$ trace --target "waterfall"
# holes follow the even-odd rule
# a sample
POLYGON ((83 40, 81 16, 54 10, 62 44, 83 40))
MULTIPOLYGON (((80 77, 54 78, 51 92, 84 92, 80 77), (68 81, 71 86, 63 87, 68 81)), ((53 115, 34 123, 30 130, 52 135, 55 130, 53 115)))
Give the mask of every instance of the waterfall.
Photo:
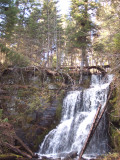
MULTIPOLYGON (((77 151, 78 153, 79 154, 86 139, 88 135, 96 113, 99 105, 100 103, 102 106, 101 110, 102 109, 106 103, 107 97, 109 90, 109 85, 112 80, 112 75, 106 76, 103 80, 101 75, 92 75, 90 88, 78 91, 72 91, 68 92, 66 97, 64 98, 62 111, 62 115, 60 123, 56 128, 49 132, 49 133, 45 138, 43 142, 40 147, 40 149, 38 155, 40 156, 44 156, 56 158, 63 157, 67 154, 73 151, 77 151)), ((94 156, 103 154, 107 152, 108 152, 108 144, 106 118, 105 113, 95 132, 83 156, 86 157, 94 156)))

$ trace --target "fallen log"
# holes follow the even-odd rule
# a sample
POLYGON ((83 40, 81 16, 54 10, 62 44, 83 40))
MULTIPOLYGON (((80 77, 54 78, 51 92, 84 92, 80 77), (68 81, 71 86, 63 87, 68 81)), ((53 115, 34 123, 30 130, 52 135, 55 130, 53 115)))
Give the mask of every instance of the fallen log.
POLYGON ((83 67, 89 70, 92 69, 96 69, 102 73, 102 74, 106 74, 105 68, 104 70, 102 67, 98 66, 89 66, 87 67, 83 67))
POLYGON ((49 69, 45 69, 46 73, 53 76, 58 76, 60 74, 57 72, 49 69))
MULTIPOLYGON (((5 69, 1 72, 2 76, 3 74, 15 71, 20 71, 18 72, 22 71, 20 70, 28 72, 29 71, 38 71, 42 70, 40 71, 45 71, 49 74, 53 75, 57 75, 59 74, 58 71, 54 70, 55 68, 46 67, 38 66, 30 66, 26 67, 10 67, 5 69)), ((83 66, 82 69, 83 71, 92 69, 96 69, 100 71, 102 73, 106 73, 105 69, 107 68, 111 68, 110 67, 109 65, 104 65, 100 66, 99 65, 95 66, 83 66)), ((79 70, 81 69, 81 66, 61 66, 60 69, 61 70, 65 69, 78 71, 79 70)))
MULTIPOLYGON (((91 68, 89 67, 96 68, 96 67, 99 68, 97 67, 106 68, 110 68, 110 65, 100 65, 102 66, 98 65, 94 65, 92 66, 83 66, 83 68, 91 68)), ((61 66, 60 69, 66 69, 64 68, 71 69, 78 69, 76 68, 80 69, 82 67, 80 66, 61 66)))
POLYGON ((0 160, 18 160, 18 158, 22 158, 23 157, 13 154, 4 154, 0 155, 0 160))
POLYGON ((26 150, 33 158, 34 154, 24 142, 16 135, 14 138, 18 141, 25 150, 26 150))
POLYGON ((98 119, 95 124, 94 129, 92 133, 92 135, 93 135, 102 117, 107 107, 107 105, 110 99, 112 92, 112 88, 111 90, 108 97, 105 105, 102 111, 101 112, 99 117, 98 118, 98 119))
POLYGON ((23 157, 31 159, 32 157, 32 156, 22 151, 16 147, 6 142, 5 141, 3 145, 14 152, 18 154, 23 156, 23 157))
POLYGON ((101 110, 100 116, 99 113, 98 112, 100 112, 99 107, 97 112, 98 113, 97 115, 96 113, 97 117, 95 115, 95 119, 92 126, 90 130, 90 132, 88 136, 84 146, 83 147, 83 148, 80 153, 79 160, 81 160, 81 158, 84 152, 87 147, 87 146, 89 143, 98 125, 107 107, 107 105, 110 99, 113 89, 111 89, 108 97, 105 105, 102 111, 101 110), (98 120, 96 119, 98 118, 98 120), (98 116, 99 115, 99 118, 98 116))
POLYGON ((97 110, 97 112, 94 118, 93 123, 91 127, 90 131, 87 138, 81 151, 79 155, 79 160, 81 160, 81 158, 90 140, 91 136, 93 130, 97 119, 100 112, 101 106, 100 104, 97 110))
POLYGON ((0 156, 0 160, 16 160, 17 158, 17 156, 11 155, 5 155, 1 157, 0 156))

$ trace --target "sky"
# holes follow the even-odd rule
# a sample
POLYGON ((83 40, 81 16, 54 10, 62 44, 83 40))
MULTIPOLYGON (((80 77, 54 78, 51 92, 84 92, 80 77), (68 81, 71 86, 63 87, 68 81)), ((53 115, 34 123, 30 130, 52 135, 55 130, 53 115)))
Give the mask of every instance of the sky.
POLYGON ((62 14, 68 14, 70 6, 70 0, 59 0, 58 5, 58 6, 61 11, 59 12, 62 14))

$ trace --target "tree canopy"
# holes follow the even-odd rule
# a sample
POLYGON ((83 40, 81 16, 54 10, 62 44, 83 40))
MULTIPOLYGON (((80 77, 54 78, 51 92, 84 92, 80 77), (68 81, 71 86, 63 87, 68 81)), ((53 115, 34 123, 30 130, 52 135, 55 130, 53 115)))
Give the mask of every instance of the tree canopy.
MULTIPOLYGON (((0 22, 1 20, 0 29, 0 43, 11 50, 17 54, 27 58, 31 65, 40 65, 46 67, 53 67, 60 68, 61 65, 72 65, 87 66, 93 64, 107 64, 111 62, 114 65, 116 62, 119 55, 119 51, 120 47, 119 43, 120 39, 119 26, 119 19, 120 15, 119 6, 119 1, 100 0, 99 2, 94 1, 82 0, 71 0, 70 13, 64 17, 60 15, 57 6, 58 1, 54 0, 49 1, 49 0, 38 1, 32 0, 28 1, 24 0, 1 0, 0 3, 0 22), (115 54, 114 59, 112 55, 112 54, 115 54)), ((12 64, 12 57, 11 59, 4 55, 3 48, 1 56, 3 57, 5 64, 12 64)), ((17 66, 21 63, 16 63, 17 66)))

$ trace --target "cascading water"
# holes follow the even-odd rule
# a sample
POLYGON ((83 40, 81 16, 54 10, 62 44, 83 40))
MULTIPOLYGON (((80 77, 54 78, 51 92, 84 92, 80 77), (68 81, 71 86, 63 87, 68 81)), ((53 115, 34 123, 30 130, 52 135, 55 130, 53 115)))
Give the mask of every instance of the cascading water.
MULTIPOLYGON (((44 140, 40 147, 40 150, 38 154, 40 156, 52 157, 54 158, 63 157, 67 154, 73 151, 77 151, 78 153, 79 154, 86 139, 88 135, 96 113, 98 108, 99 104, 101 104, 103 109, 106 102, 109 89, 109 85, 112 80, 112 76, 110 75, 103 79, 99 76, 95 75, 92 75, 91 81, 91 85, 89 89, 82 90, 78 91, 70 91, 65 98, 63 102, 62 116, 60 124, 47 135, 44 140)), ((88 157, 102 154, 106 153, 108 150, 108 140, 107 135, 106 118, 105 113, 101 121, 98 126, 96 131, 90 142, 84 155, 88 157)))

